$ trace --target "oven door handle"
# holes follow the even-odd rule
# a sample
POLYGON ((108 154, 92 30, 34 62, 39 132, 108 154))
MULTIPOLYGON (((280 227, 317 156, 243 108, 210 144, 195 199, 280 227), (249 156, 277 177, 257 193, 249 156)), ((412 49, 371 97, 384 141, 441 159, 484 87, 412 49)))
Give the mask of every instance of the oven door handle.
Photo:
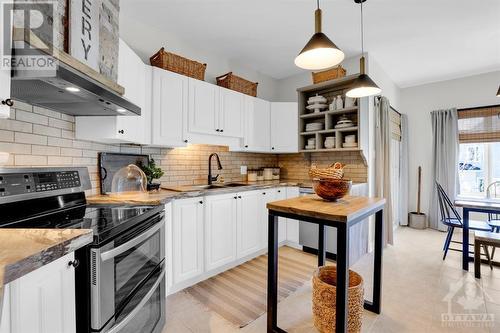
POLYGON ((158 230, 164 226, 164 221, 162 220, 157 224, 133 239, 123 244, 108 251, 101 253, 101 260, 104 262, 115 257, 136 246, 147 239, 154 235, 158 230))
POLYGON ((137 306, 122 320, 118 323, 112 327, 105 333, 114 333, 118 332, 131 321, 132 321, 137 314, 144 306, 149 300, 161 282, 165 274, 165 268, 164 266, 161 273, 151 288, 145 296, 141 300, 137 306))

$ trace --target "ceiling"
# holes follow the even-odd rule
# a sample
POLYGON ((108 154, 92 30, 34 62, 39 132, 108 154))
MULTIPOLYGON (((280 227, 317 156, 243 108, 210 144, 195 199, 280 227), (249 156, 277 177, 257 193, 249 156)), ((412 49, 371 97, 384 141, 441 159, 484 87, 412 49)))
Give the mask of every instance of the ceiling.
MULTIPOLYGON (((365 3, 365 50, 370 53, 398 86, 405 87, 493 71, 500 70, 500 1, 496 0, 370 0, 365 3)), ((281 79, 301 72, 294 64, 293 59, 313 33, 315 0, 121 0, 121 25, 134 25, 139 21, 140 36, 151 36, 160 31, 172 32, 185 43, 230 60, 246 64, 254 69, 277 79, 281 79)), ((320 0, 323 11, 323 31, 346 53, 346 57, 357 56, 360 52, 359 6, 351 0, 320 0)), ((123 36, 133 48, 134 41, 123 36)), ((155 50, 147 50, 151 55, 155 50)))

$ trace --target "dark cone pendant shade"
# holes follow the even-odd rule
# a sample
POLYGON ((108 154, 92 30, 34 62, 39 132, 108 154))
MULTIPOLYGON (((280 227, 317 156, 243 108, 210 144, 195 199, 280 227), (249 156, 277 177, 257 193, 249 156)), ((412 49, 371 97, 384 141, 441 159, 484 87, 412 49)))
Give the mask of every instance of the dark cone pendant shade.
POLYGON ((498 97, 500 97, 500 85, 496 95, 498 97))
POLYGON ((355 79, 350 88, 346 93, 346 96, 353 98, 358 98, 370 96, 380 94, 381 90, 376 84, 365 72, 365 58, 362 56, 360 60, 360 75, 355 79))
POLYGON ((363 9, 362 4, 367 0, 354 0, 355 3, 361 4, 361 37, 362 51, 362 55, 360 59, 360 75, 355 79, 350 88, 346 93, 346 97, 356 98, 360 98, 380 94, 381 90, 371 78, 366 74, 365 69, 364 47, 363 46, 364 41, 363 30, 363 9))
POLYGON ((315 18, 316 32, 311 38, 299 54, 295 59, 295 65, 301 68, 309 70, 319 70, 329 68, 338 65, 345 57, 344 53, 321 31, 322 19, 322 14, 321 9, 318 8, 315 12, 315 18))

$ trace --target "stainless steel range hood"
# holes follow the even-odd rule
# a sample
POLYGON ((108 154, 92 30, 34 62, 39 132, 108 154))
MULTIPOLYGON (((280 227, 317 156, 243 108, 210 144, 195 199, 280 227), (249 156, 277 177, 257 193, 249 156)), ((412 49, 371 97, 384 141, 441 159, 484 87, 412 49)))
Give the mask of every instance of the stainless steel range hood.
POLYGON ((26 70, 12 69, 11 95, 13 98, 33 105, 76 116, 92 116, 141 115, 141 109, 109 88, 81 72, 64 63, 60 60, 55 70, 26 70))

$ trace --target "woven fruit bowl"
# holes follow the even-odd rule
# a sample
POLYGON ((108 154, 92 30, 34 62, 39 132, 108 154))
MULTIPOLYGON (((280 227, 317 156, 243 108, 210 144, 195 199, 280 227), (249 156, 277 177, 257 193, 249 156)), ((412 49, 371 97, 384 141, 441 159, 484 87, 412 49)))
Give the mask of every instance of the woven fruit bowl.
POLYGON ((316 194, 325 200, 330 201, 336 201, 341 198, 345 196, 350 192, 352 185, 352 181, 345 179, 339 179, 327 178, 323 179, 315 178, 313 180, 313 188, 316 194))

